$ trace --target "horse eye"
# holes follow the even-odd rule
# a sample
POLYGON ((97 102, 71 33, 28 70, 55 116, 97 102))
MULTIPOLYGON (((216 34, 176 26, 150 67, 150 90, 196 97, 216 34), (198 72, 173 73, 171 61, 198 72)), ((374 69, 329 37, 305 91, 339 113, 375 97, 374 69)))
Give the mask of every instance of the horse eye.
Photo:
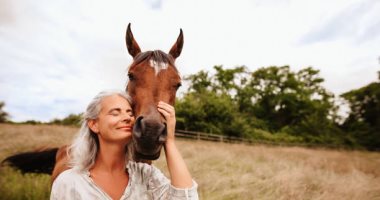
POLYGON ((134 80, 134 77, 132 73, 128 73, 128 76, 130 81, 134 80))

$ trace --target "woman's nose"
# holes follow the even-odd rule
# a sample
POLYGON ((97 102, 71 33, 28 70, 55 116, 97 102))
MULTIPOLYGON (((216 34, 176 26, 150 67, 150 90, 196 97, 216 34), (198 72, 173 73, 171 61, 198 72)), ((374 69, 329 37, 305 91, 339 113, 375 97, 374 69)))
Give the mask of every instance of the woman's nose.
POLYGON ((133 117, 129 114, 127 113, 128 114, 124 114, 123 117, 123 121, 130 122, 131 121, 133 117))

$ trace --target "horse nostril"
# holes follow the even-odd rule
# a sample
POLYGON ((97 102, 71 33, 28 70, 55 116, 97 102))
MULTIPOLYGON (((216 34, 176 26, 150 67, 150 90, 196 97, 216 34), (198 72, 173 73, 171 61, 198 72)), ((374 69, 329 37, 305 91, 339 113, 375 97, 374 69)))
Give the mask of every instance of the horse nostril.
POLYGON ((134 125, 133 130, 133 134, 135 137, 140 138, 142 135, 143 130, 145 129, 145 125, 142 123, 141 122, 143 118, 142 116, 141 116, 137 118, 134 125))
POLYGON ((143 116, 139 116, 136 120, 133 129, 133 137, 139 141, 139 142, 141 146, 144 142, 144 145, 150 144, 151 145, 156 145, 164 143, 166 141, 167 135, 166 125, 167 124, 158 122, 155 120, 150 119, 152 118, 144 118, 143 116))

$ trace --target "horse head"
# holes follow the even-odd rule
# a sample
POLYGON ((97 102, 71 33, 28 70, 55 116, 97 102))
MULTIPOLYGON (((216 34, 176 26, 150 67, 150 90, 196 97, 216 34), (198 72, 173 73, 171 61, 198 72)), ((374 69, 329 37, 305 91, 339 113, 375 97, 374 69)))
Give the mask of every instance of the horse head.
POLYGON ((133 101, 133 108, 136 120, 133 130, 132 139, 135 159, 154 160, 159 158, 162 146, 166 139, 166 124, 162 115, 158 112, 157 107, 159 100, 174 106, 175 101, 176 91, 181 85, 181 78, 175 66, 175 60, 181 53, 184 42, 182 28, 177 40, 168 53, 158 50, 142 52, 138 44, 134 38, 129 23, 126 34, 126 43, 129 54, 133 57, 133 61, 128 70, 128 76, 129 80, 126 89, 133 101))

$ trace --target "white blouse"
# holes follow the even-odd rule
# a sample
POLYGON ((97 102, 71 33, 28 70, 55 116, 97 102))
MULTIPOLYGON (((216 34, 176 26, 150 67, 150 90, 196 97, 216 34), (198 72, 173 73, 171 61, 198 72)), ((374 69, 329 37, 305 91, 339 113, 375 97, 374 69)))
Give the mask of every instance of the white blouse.
MULTIPOLYGON (((197 184, 193 179, 193 186, 190 188, 180 189, 171 185, 169 180, 163 175, 161 171, 152 165, 149 165, 145 163, 137 163, 130 160, 126 166, 129 174, 129 182, 120 200, 132 200, 136 199, 140 200, 161 199, 175 199, 198 200, 197 184)), ((95 183, 90 177, 89 171, 80 171, 73 169, 69 169, 60 174, 53 183, 50 198, 52 200, 96 200, 110 200, 113 199, 99 187, 95 183)))

